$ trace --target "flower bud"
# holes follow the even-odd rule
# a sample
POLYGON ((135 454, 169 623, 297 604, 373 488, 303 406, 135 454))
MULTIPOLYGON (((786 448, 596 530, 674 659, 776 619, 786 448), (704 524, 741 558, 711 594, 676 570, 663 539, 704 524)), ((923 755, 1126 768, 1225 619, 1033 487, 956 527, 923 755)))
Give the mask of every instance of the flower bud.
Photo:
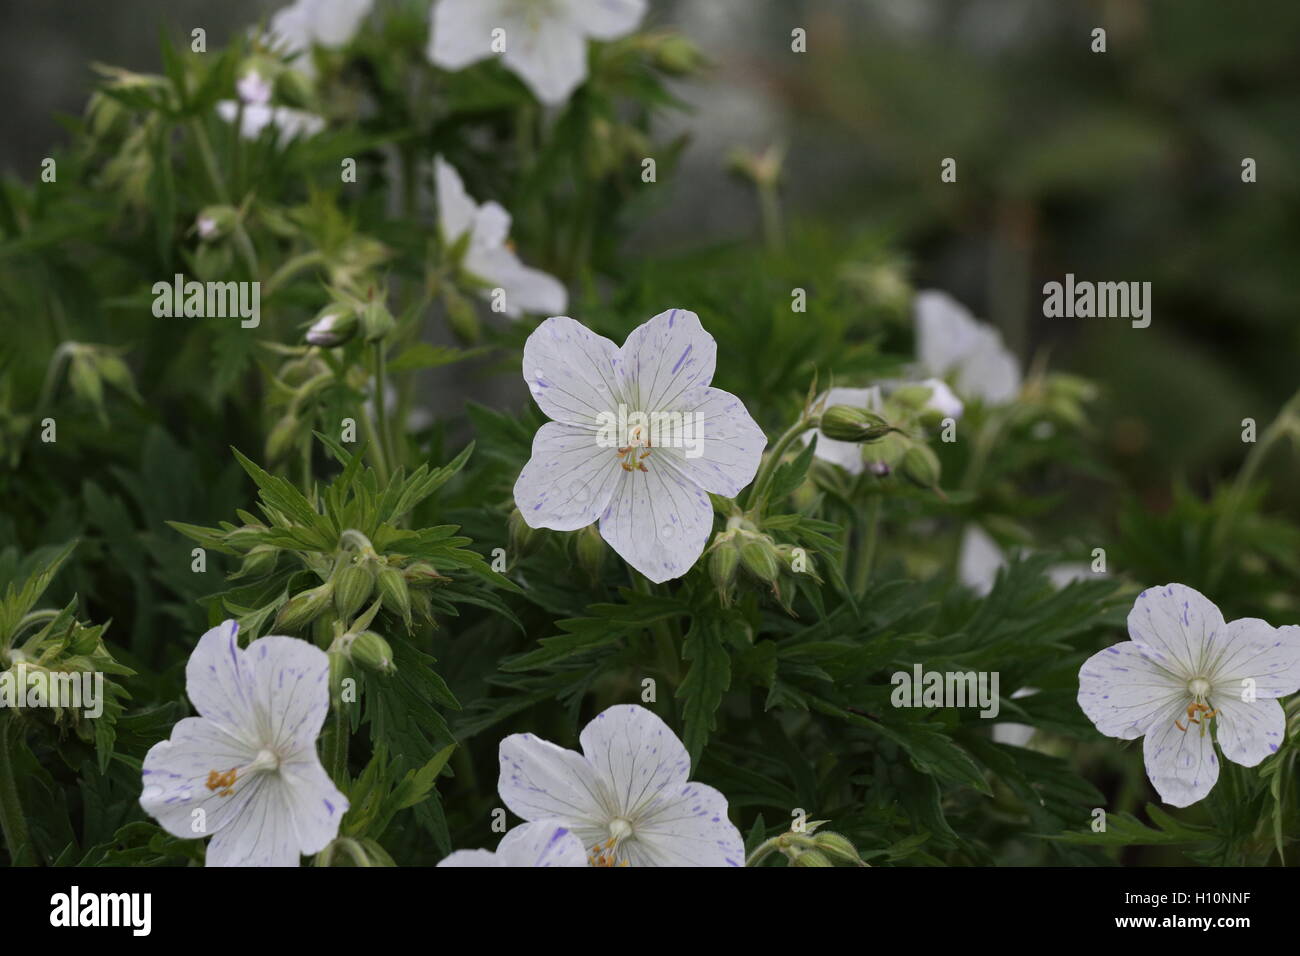
POLYGON ((226 545, 240 552, 246 552, 258 543, 262 534, 268 530, 262 525, 244 525, 227 532, 222 539, 226 545))
POLYGON ((510 553, 512 557, 512 564, 524 559, 537 551, 545 541, 542 529, 535 529, 528 525, 518 508, 514 508, 511 513, 508 520, 508 532, 510 553))
POLYGON ((72 354, 68 376, 74 394, 82 401, 98 409, 102 409, 103 397, 102 379, 94 364, 91 354, 83 348, 79 347, 72 354))
POLYGON ((832 831, 818 831, 813 838, 813 842, 817 849, 827 856, 834 863, 841 863, 862 866, 867 866, 861 859, 856 849, 850 841, 840 834, 832 831))
POLYGON ((252 548, 245 557, 240 568, 231 578, 235 579, 248 577, 259 578, 270 574, 274 569, 278 559, 279 549, 273 545, 261 544, 252 548))
POLYGON ((818 850, 810 849, 798 854, 791 862, 790 866, 801 867, 831 867, 835 865, 831 861, 825 854, 818 850))
POLYGON ((283 460, 291 449, 299 435, 300 421, 290 410, 274 424, 267 436, 265 447, 265 456, 268 462, 278 462, 283 460))
POLYGON ((384 607, 393 613, 400 615, 409 628, 411 621, 411 606, 409 588, 403 573, 393 566, 386 565, 380 568, 376 576, 379 592, 384 607))
POLYGON ((416 562, 407 566, 401 572, 406 583, 412 587, 420 588, 432 586, 440 581, 451 580, 440 573, 430 564, 426 562, 416 562))
POLYGON ((301 592, 293 597, 281 607, 275 622, 276 627, 291 631, 300 631, 328 607, 333 595, 331 583, 327 582, 314 588, 301 592))
POLYGON ((654 60, 656 65, 666 73, 676 76, 690 75, 700 70, 705 65, 705 59, 698 47, 686 37, 680 34, 672 33, 664 36, 657 44, 654 50, 654 60))
POLYGON ((890 433, 893 429, 881 416, 865 409, 842 405, 835 405, 826 410, 821 416, 820 429, 827 437, 838 441, 857 442, 875 441, 890 433))
POLYGON ((473 304, 449 287, 444 290, 443 298, 447 313, 448 325, 461 344, 470 345, 477 343, 482 335, 478 316, 473 304))
POLYGON ((373 343, 381 341, 395 328, 396 322, 383 300, 379 298, 374 298, 369 301, 360 312, 360 327, 363 333, 364 339, 367 343, 373 343))
POLYGON ((862 452, 864 460, 872 472, 880 476, 887 475, 900 464, 906 453, 913 443, 911 439, 899 432, 892 432, 873 442, 864 446, 862 452))
POLYGON ((327 348, 339 346, 350 340, 357 330, 358 322, 356 315, 348 306, 331 305, 321 312, 306 332, 305 339, 311 345, 327 348))
POLYGON ((335 571, 332 578, 334 589, 334 605, 340 619, 347 623, 368 600, 374 588, 375 576, 369 560, 364 558, 359 561, 348 560, 335 571))
POLYGON ((734 540, 719 536, 709 556, 708 570, 723 605, 728 606, 730 602, 730 592, 735 579, 741 556, 740 551, 734 540))
POLYGON ((228 205, 214 205, 203 208, 196 217, 194 228, 202 242, 213 242, 223 239, 231 233, 239 222, 238 210, 228 205))
POLYGON ((345 680, 352 678, 353 674, 353 666, 348 654, 340 650, 330 650, 328 654, 330 673, 330 692, 331 702, 334 707, 338 707, 342 701, 345 680))
POLYGON ((904 454, 901 464, 901 470, 906 478, 923 488, 934 488, 939 484, 940 470, 940 463, 933 450, 927 445, 921 442, 914 442, 904 454))
POLYGON ((349 655, 354 662, 369 670, 385 674, 394 673, 396 669, 393 663, 391 647, 385 640, 373 631, 363 631, 352 640, 349 650, 349 655))
POLYGON ((575 534, 575 550, 579 564, 587 573, 592 580, 599 580, 608 550, 606 543, 600 534, 597 525, 593 523, 575 534))
POLYGON ((763 534, 747 533, 741 538, 740 551, 740 561, 749 572, 762 581, 769 583, 775 582, 779 576, 780 566, 777 551, 770 537, 763 534))

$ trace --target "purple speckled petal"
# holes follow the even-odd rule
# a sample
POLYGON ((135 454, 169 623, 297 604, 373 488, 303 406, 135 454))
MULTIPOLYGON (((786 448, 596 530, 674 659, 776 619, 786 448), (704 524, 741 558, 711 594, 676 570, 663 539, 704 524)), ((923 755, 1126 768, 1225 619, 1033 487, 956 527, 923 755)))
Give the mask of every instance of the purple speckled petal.
POLYGON ((256 714, 252 696, 252 666, 237 643, 238 624, 233 620, 227 620, 203 634, 190 657, 186 667, 187 694, 198 713, 205 718, 221 724, 237 735, 255 739, 257 735, 256 714))
POLYGON ((1209 728, 1202 734, 1202 725, 1188 723, 1185 711, 1186 701, 1179 701, 1170 704, 1153 720, 1144 740, 1144 756, 1148 777, 1164 802, 1177 807, 1185 807, 1202 799, 1210 792, 1218 778, 1219 767, 1209 728), (1181 722, 1188 730, 1180 730, 1175 721, 1181 722))
POLYGON ((1226 626, 1218 607, 1197 591, 1180 583, 1146 589, 1139 595, 1128 617, 1128 630, 1132 640, 1145 645, 1166 668, 1187 678, 1195 676, 1206 649, 1226 639, 1226 626))
POLYGON ((563 822, 551 820, 523 824, 514 828, 504 835, 495 854, 501 865, 509 867, 584 867, 588 865, 587 853, 581 841, 563 822))
POLYGON ((702 784, 690 782, 675 784, 651 812, 642 814, 637 822, 634 837, 620 848, 632 866, 681 866, 706 867, 743 866, 745 858, 743 839, 737 827, 728 819, 726 799, 718 790, 702 784))
POLYGON ((1241 701, 1240 697, 1213 696, 1208 703, 1219 711, 1213 722, 1219 745, 1225 757, 1243 766, 1254 767, 1277 750, 1285 738, 1285 714, 1278 700, 1259 697, 1250 702, 1241 701))
POLYGON ((596 334, 569 317, 557 316, 542 322, 530 335, 525 344, 522 364, 524 379, 541 410, 554 421, 596 429, 602 414, 617 413, 619 403, 623 400, 619 389, 617 367, 620 352, 613 342, 596 334))
POLYGON ((1181 701, 1184 706, 1192 700, 1185 682, 1161 667, 1148 648, 1133 642, 1125 642, 1105 649, 1089 658, 1080 668, 1078 702, 1084 712, 1103 734, 1124 739, 1133 739, 1143 735, 1156 717, 1170 704, 1181 701))
POLYGON ((713 508, 707 494, 696 484, 683 476, 673 467, 654 460, 652 453, 646 471, 624 472, 601 519, 600 532, 605 541, 630 565, 650 580, 657 583, 683 576, 701 556, 712 528, 713 508))
POLYGON ((666 459, 681 474, 706 491, 733 498, 753 480, 768 439, 738 398, 723 390, 707 387, 691 392, 684 400, 691 418, 683 418, 682 436, 677 447, 657 448, 652 454, 655 465, 666 459))
POLYGON ((141 807, 172 835, 183 838, 201 838, 222 830, 245 806, 250 796, 242 782, 237 780, 229 795, 221 796, 225 788, 208 788, 207 782, 212 771, 222 774, 250 763, 257 755, 258 747, 255 743, 234 735, 225 726, 203 718, 184 718, 174 725, 170 738, 153 745, 143 761, 141 807))
POLYGON ((620 378, 623 384, 622 392, 634 408, 648 413, 679 410, 690 406, 691 394, 710 384, 715 370, 717 346, 713 337, 703 329, 696 313, 673 308, 655 316, 629 334, 620 352, 620 378))
POLYGON ((1246 679, 1253 680, 1255 696, 1266 698, 1285 697, 1300 690, 1300 628, 1294 625, 1275 628, 1261 620, 1246 618, 1233 621, 1227 625, 1226 638, 1213 647, 1206 657, 1211 662, 1216 691, 1240 700, 1246 679))
POLYGON ((592 430, 551 421, 540 428, 534 438, 531 457, 514 484, 514 499, 524 521, 531 527, 567 531, 577 530, 595 522, 607 506, 623 472, 616 448, 600 446, 592 430))

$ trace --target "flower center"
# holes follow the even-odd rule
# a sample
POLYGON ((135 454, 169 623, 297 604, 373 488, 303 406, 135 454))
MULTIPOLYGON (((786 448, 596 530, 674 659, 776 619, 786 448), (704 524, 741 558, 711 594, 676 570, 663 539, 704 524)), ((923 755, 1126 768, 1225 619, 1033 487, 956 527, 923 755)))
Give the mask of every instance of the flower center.
POLYGON ((1188 730, 1191 724, 1197 724, 1200 728, 1200 735, 1204 736, 1210 720, 1218 714, 1218 710, 1212 708, 1207 704, 1207 699, 1211 686, 1209 681, 1199 676, 1189 681, 1187 685, 1187 691, 1193 697, 1192 702, 1187 705, 1185 712, 1186 725, 1181 721, 1175 719, 1175 726, 1184 732, 1188 730))
POLYGON ((281 760, 274 752, 263 748, 252 762, 242 767, 231 768, 225 771, 210 770, 205 786, 212 791, 219 791, 218 796, 228 797, 233 795, 236 782, 258 772, 272 772, 278 770, 281 760))
POLYGON ((642 461, 650 455, 652 446, 650 429, 642 424, 637 424, 629 428, 625 444, 617 449, 621 467, 626 471, 640 470, 644 472, 648 470, 642 461), (638 455, 638 449, 643 449, 638 455))
POLYGON ((608 825, 609 838, 603 843, 599 843, 592 847, 588 855, 589 865, 593 867, 629 867, 627 860, 617 860, 617 848, 626 839, 631 837, 633 829, 630 823, 622 818, 614 818, 608 825))

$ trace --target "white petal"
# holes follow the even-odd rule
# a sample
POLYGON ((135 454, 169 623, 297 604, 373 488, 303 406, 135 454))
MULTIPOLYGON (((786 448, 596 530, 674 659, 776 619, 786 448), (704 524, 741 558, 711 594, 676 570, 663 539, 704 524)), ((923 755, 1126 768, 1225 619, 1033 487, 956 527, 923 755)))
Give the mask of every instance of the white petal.
POLYGON ((636 820, 632 839, 620 845, 620 853, 633 866, 741 867, 746 860, 741 832, 728 820, 726 799, 719 791, 706 785, 690 782, 676 785, 652 811, 636 820))
POLYGON ((628 820, 638 830, 641 818, 652 815, 668 801, 677 799, 689 776, 690 760, 685 747, 665 722, 650 710, 636 705, 615 705, 606 709, 587 724, 579 737, 584 756, 597 771, 615 800, 615 806, 609 807, 613 815, 628 820))
POLYGON ((494 249, 504 246, 510 234, 511 216, 498 202, 488 201, 479 207, 475 215, 472 231, 471 247, 494 249))
POLYGON ((1163 801, 1175 807, 1184 807, 1203 799, 1213 787, 1219 776, 1219 767, 1210 732, 1202 734, 1200 725, 1187 723, 1185 711, 1187 699, 1169 703, 1154 719, 1144 739, 1144 756, 1148 776, 1163 801), (1188 730, 1180 730, 1174 721, 1180 721, 1188 730))
POLYGON ((519 20, 507 27, 506 48, 502 57, 504 64, 520 76, 542 103, 552 106, 562 104, 587 76, 586 45, 585 37, 564 18, 543 15, 537 21, 519 20))
POLYGON ((1217 647, 1218 659, 1208 654, 1216 687, 1239 700, 1245 687, 1242 682, 1250 678, 1254 683, 1254 692, 1258 697, 1271 698, 1287 696, 1300 689, 1300 628, 1294 625, 1275 628, 1258 619, 1245 618, 1228 623, 1226 640, 1217 647))
POLYGON ((496 855, 501 865, 509 867, 584 867, 588 865, 587 852, 578 837, 561 822, 552 820, 529 823, 515 827, 505 834, 497 848, 496 855))
POLYGON ((261 727, 259 739, 269 748, 283 754, 314 747, 329 708, 329 662, 326 653, 308 641, 284 636, 267 636, 254 641, 244 653, 255 674, 255 705, 261 727))
POLYGON ((677 471, 706 491, 733 498, 754 479, 767 443, 766 435, 749 414, 743 403, 731 393, 707 386, 692 392, 686 404, 693 406, 683 411, 692 418, 684 418, 671 429, 675 443, 667 447, 659 445, 650 453, 656 464, 669 459, 677 471))
POLYGON ((261 773, 252 778, 248 787, 236 793, 232 800, 245 799, 234 816, 211 840, 207 849, 205 865, 216 867, 295 867, 300 865, 300 852, 286 786, 276 773, 261 773))
POLYGON ((1021 373, 1018 359, 1005 347, 999 333, 991 328, 983 328, 978 346, 965 357, 958 371, 956 381, 958 388, 968 395, 996 405, 1010 402, 1018 395, 1021 384, 1021 373))
POLYGON ((534 330, 525 343, 522 366, 525 380, 535 401, 547 416, 556 421, 596 428, 600 416, 616 411, 621 399, 617 384, 618 348, 609 340, 597 335, 570 317, 550 317, 534 330))
POLYGON ((234 620, 228 620, 202 634, 186 665, 186 689, 193 706, 200 715, 231 730, 235 735, 252 743, 259 740, 254 693, 254 669, 237 643, 238 625, 234 620))
POLYGON ((962 538, 958 572, 960 581, 979 595, 987 595, 993 588, 999 571, 1006 563, 1002 550, 993 538, 977 525, 972 524, 967 526, 962 538))
POLYGON ((1238 698, 1214 696, 1210 700, 1210 705, 1219 711, 1212 721, 1219 745, 1225 757, 1243 766, 1253 767, 1278 750, 1284 739, 1285 729, 1285 714, 1279 701, 1259 696, 1249 703, 1238 698))
POLYGON ((439 222, 442 239, 448 245, 453 245, 472 228, 477 212, 477 207, 466 191, 459 173, 438 155, 435 159, 435 186, 439 212, 439 222))
POLYGON ((691 407, 687 403, 696 389, 709 385, 714 374, 716 359, 716 340, 702 328, 696 313, 687 310, 673 309, 658 314, 632 331, 620 351, 620 374, 624 387, 623 392, 634 409, 644 412, 678 410, 691 407))
MULTIPOLYGON (((492 286, 504 290, 504 313, 514 319, 525 313, 546 315, 561 312, 567 307, 567 290, 558 279, 542 271, 525 266, 507 246, 488 249, 471 247, 463 264, 467 271, 483 279, 492 286)), ((493 289, 483 291, 484 297, 493 298, 493 289)))
POLYGON ((623 472, 615 448, 600 447, 592 430, 550 421, 542 426, 535 435, 531 458, 519 475, 514 487, 514 499, 523 519, 530 527, 572 532, 595 522, 608 504, 623 472))
POLYGON ((1102 650, 1085 661, 1079 672, 1078 704, 1101 733, 1123 739, 1133 739, 1149 732, 1155 722, 1162 720, 1169 708, 1185 707, 1192 699, 1186 683, 1173 676, 1153 657, 1150 649, 1134 642, 1124 642, 1102 650))
POLYGON ((325 47, 339 47, 350 41, 373 5, 373 0, 309 0, 310 26, 316 42, 325 47))
POLYGON ((646 0, 567 0, 570 21, 579 26, 586 35, 602 40, 616 39, 635 30, 646 12, 647 6, 646 0))
POLYGON ((295 3, 277 11, 270 19, 267 31, 268 40, 276 49, 288 53, 302 53, 312 44, 312 32, 307 6, 302 3, 295 3))
POLYGON ((284 760, 279 769, 281 792, 289 811, 297 848, 304 856, 321 852, 337 835, 341 821, 349 806, 349 801, 338 789, 324 769, 313 744, 284 760))
POLYGON ((480 849, 474 850, 460 850, 454 852, 439 862, 436 867, 501 867, 506 866, 494 852, 480 849))
POLYGON ((1170 584, 1160 587, 1150 588, 1140 593, 1127 619, 1130 637, 1150 649, 1155 661, 1177 675, 1187 678, 1197 675, 1199 663, 1207 656, 1216 656, 1216 642, 1227 641, 1228 633, 1223 617, 1216 606, 1196 590, 1181 584, 1170 584))
MULTIPOLYGON (((863 446, 857 443, 831 439, 818 430, 815 457, 839 466, 854 475, 861 474, 865 467, 862 450, 863 446)), ((867 388, 852 388, 840 387, 832 388, 818 400, 826 409, 838 404, 879 413, 882 403, 881 390, 878 385, 867 388)), ((805 445, 812 440, 812 432, 805 432, 801 439, 805 445)))
POLYGON ((226 727, 203 718, 184 718, 174 725, 170 738, 153 745, 143 761, 141 807, 172 835, 184 838, 201 838, 224 828, 248 799, 237 780, 234 795, 222 796, 223 788, 208 788, 207 782, 212 771, 223 774, 232 769, 247 765, 256 757, 259 747, 253 742, 232 734, 226 727), (195 815, 195 809, 201 809, 203 814, 195 815))
POLYGON ((485 0, 436 0, 432 10, 431 33, 427 54, 432 64, 448 70, 457 70, 493 54, 491 47, 493 29, 504 25, 499 4, 485 0))
POLYGON ((657 583, 685 575, 700 557, 712 529, 713 511, 709 498, 701 488, 669 467, 660 466, 652 457, 646 459, 647 471, 624 472, 600 521, 600 533, 607 543, 630 565, 650 580, 657 583))
POLYGON ((605 803, 610 799, 590 764, 581 755, 529 734, 514 734, 502 740, 499 750, 500 764, 498 792, 502 800, 512 812, 528 821, 554 820, 562 822, 576 834, 584 847, 607 838, 605 803))
POLYGON ((964 411, 964 404, 942 379, 931 378, 918 383, 931 389, 931 394, 926 403, 926 407, 945 417, 950 417, 955 420, 960 419, 964 411))
POLYGON ((918 359, 924 369, 933 376, 943 377, 956 370, 966 356, 979 346, 981 339, 979 324, 967 309, 949 294, 935 290, 925 290, 917 294, 914 303, 918 359))

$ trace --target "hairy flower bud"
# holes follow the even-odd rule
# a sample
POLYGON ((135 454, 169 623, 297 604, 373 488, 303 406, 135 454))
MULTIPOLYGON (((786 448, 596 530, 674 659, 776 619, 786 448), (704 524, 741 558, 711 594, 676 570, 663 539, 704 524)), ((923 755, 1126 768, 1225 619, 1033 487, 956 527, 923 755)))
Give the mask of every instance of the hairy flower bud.
POLYGON ((369 599, 374 588, 375 575, 369 559, 364 558, 358 561, 347 560, 333 574, 332 581, 334 588, 334 604, 339 617, 345 622, 351 619, 356 613, 369 599))
POLYGON ((306 332, 305 339, 309 344, 320 347, 331 348, 344 344, 355 334, 358 324, 357 315, 349 308, 332 304, 320 313, 306 332))
POLYGON ((228 205, 214 205, 203 208, 196 218, 194 228, 200 239, 204 242, 213 242, 221 240, 230 234, 239 222, 238 210, 228 205))
POLYGON ((940 476, 940 463, 934 451, 924 443, 916 442, 909 447, 903 457, 901 464, 902 473, 911 481, 923 488, 934 488, 938 485, 940 476))
POLYGON ((328 607, 333 596, 331 583, 327 582, 314 588, 301 592, 293 597, 281 607, 275 622, 276 627, 291 631, 300 631, 328 607))
POLYGON ((252 548, 245 557, 240 568, 231 578, 235 579, 248 577, 259 578, 270 574, 274 569, 278 559, 279 549, 273 545, 261 544, 252 548))
POLYGON ((533 528, 527 524, 518 508, 514 508, 508 519, 508 528, 509 546, 512 564, 524 559, 537 551, 545 541, 544 532, 540 529, 533 528))
POLYGON ((730 605, 730 592, 736 576, 741 557, 740 549, 732 538, 726 538, 724 533, 716 541, 710 553, 708 568, 710 575, 724 607, 730 605))
POLYGON ((599 532, 596 524, 592 524, 576 533, 575 548, 579 564, 593 580, 599 579, 607 555, 608 547, 599 532))
POLYGON ((830 859, 823 853, 819 850, 811 849, 798 854, 791 862, 790 866, 801 867, 830 867, 834 866, 830 859))
POLYGON ((882 417, 865 409, 842 405, 835 405, 826 410, 821 416, 820 429, 827 437, 835 440, 851 442, 869 442, 877 440, 890 433, 893 429, 882 417))
POLYGON ((758 579, 767 583, 774 583, 780 575, 780 565, 778 553, 770 537, 764 534, 746 533, 740 539, 740 559, 745 568, 758 579))
POLYGON ((409 628, 411 621, 411 607, 409 587, 401 571, 391 566, 380 567, 376 575, 379 593, 384 607, 393 613, 400 615, 409 628))
POLYGON ((849 840, 840 834, 832 831, 818 831, 813 838, 813 842, 817 849, 827 856, 834 863, 839 863, 863 866, 867 865, 861 859, 857 850, 849 840))
POLYGON ((392 657, 391 647, 385 640, 373 631, 363 631, 354 638, 350 645, 349 654, 352 660, 366 669, 385 674, 391 674, 396 670, 392 657))

